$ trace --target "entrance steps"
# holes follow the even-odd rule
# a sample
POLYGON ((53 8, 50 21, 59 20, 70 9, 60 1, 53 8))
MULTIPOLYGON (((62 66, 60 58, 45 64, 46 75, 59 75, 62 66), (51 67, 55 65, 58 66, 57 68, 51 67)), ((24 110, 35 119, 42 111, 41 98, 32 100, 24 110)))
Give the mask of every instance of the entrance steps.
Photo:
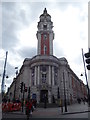
MULTIPOLYGON (((55 103, 48 103, 47 102, 46 107, 49 108, 59 107, 59 105, 55 103)), ((37 107, 42 108, 44 108, 44 103, 39 103, 38 102, 37 107)))

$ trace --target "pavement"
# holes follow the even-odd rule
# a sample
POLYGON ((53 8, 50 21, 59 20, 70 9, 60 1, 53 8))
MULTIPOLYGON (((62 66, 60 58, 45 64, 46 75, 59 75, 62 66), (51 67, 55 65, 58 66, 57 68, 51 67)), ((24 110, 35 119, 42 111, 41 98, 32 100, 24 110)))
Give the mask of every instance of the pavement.
POLYGON ((75 103, 77 104, 72 104, 70 107, 70 105, 66 108, 68 109, 66 113, 65 110, 63 114, 70 114, 82 112, 86 112, 90 111, 90 106, 89 108, 87 103, 84 104, 83 101, 81 104, 75 103))
POLYGON ((71 117, 69 118, 73 117, 76 118, 74 117, 83 118, 81 117, 86 118, 88 118, 88 113, 90 112, 90 108, 89 110, 87 103, 85 104, 83 103, 79 104, 78 103, 71 105, 67 106, 67 112, 65 112, 65 107, 63 107, 63 114, 61 111, 61 107, 53 108, 45 108, 47 109, 43 108, 37 108, 33 113, 32 117, 37 118, 35 117, 40 118, 42 117, 47 118, 52 118, 50 117, 55 118, 64 118, 71 117))
MULTIPOLYGON (((72 105, 67 106, 67 112, 65 112, 65 107, 63 107, 63 114, 61 111, 61 107, 51 108, 37 108, 33 111, 32 116, 32 118, 88 118, 88 113, 90 113, 90 106, 89 108, 86 102, 85 104, 83 103, 79 104, 77 103, 72 105)), ((22 113, 21 111, 15 111, 17 112, 12 112, 11 114, 10 112, 7 114, 2 115, 5 117, 3 118, 13 118, 11 117, 18 118, 26 118, 25 112, 22 113)))
POLYGON ((0 104, 0 120, 1 120, 2 116, 2 104, 0 104))

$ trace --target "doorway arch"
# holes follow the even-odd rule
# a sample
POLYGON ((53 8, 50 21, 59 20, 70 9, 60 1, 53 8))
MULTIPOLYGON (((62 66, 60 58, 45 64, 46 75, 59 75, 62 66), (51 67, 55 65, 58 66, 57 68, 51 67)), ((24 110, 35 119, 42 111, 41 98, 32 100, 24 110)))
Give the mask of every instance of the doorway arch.
POLYGON ((41 90, 40 93, 40 102, 44 102, 44 98, 46 94, 47 103, 48 101, 48 90, 41 90))

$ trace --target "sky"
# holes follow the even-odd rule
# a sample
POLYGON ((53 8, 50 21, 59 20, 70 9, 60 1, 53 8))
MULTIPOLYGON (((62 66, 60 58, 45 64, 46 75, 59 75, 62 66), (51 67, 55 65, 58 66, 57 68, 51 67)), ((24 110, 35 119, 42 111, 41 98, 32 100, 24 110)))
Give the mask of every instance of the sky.
POLYGON ((38 42, 36 37, 37 29, 37 25, 39 21, 39 17, 43 12, 44 8, 46 8, 49 15, 50 14, 51 15, 51 19, 54 27, 53 30, 55 34, 55 37, 53 41, 53 55, 54 55, 59 58, 64 57, 66 58, 70 67, 80 79, 82 79, 86 85, 86 81, 84 73, 84 68, 82 56, 82 47, 84 52, 84 53, 88 52, 88 2, 87 0, 83 2, 71 2, 67 0, 64 0, 64 2, 55 0, 52 1, 50 0, 43 2, 40 1, 36 2, 31 2, 28 0, 28 2, 17 2, 7 2, 3 0, 0 6, 1 12, 2 10, 1 20, 2 24, 1 26, 1 30, 0 39, 1 37, 0 44, 0 72, 0 84, 1 86, 2 77, 6 51, 8 51, 7 60, 6 70, 6 74, 10 77, 5 79, 6 90, 9 87, 12 82, 15 75, 16 70, 15 67, 18 67, 18 71, 19 71, 22 65, 25 58, 31 58, 36 55, 37 55, 37 42, 38 42), (83 76, 81 78, 81 74, 82 72, 83 76))

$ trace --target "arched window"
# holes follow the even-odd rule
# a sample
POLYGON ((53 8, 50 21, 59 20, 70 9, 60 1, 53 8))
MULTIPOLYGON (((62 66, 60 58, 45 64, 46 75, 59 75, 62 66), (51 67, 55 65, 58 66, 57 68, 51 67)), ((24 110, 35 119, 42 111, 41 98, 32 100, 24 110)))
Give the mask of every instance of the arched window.
POLYGON ((47 38, 47 34, 44 34, 44 40, 48 39, 47 38))
POLYGON ((41 65, 40 68, 42 75, 41 73, 41 77, 42 83, 45 83, 47 78, 46 70, 47 72, 47 66, 43 65, 41 65))
POLYGON ((47 48, 45 44, 44 46, 44 54, 46 54, 47 50, 47 48))
POLYGON ((47 66, 43 65, 42 64, 40 68, 42 72, 46 72, 47 68, 47 66))
POLYGON ((46 81, 46 74, 42 74, 42 83, 45 83, 46 81))
POLYGON ((43 27, 46 31, 47 28, 47 25, 45 24, 44 23, 43 27))

